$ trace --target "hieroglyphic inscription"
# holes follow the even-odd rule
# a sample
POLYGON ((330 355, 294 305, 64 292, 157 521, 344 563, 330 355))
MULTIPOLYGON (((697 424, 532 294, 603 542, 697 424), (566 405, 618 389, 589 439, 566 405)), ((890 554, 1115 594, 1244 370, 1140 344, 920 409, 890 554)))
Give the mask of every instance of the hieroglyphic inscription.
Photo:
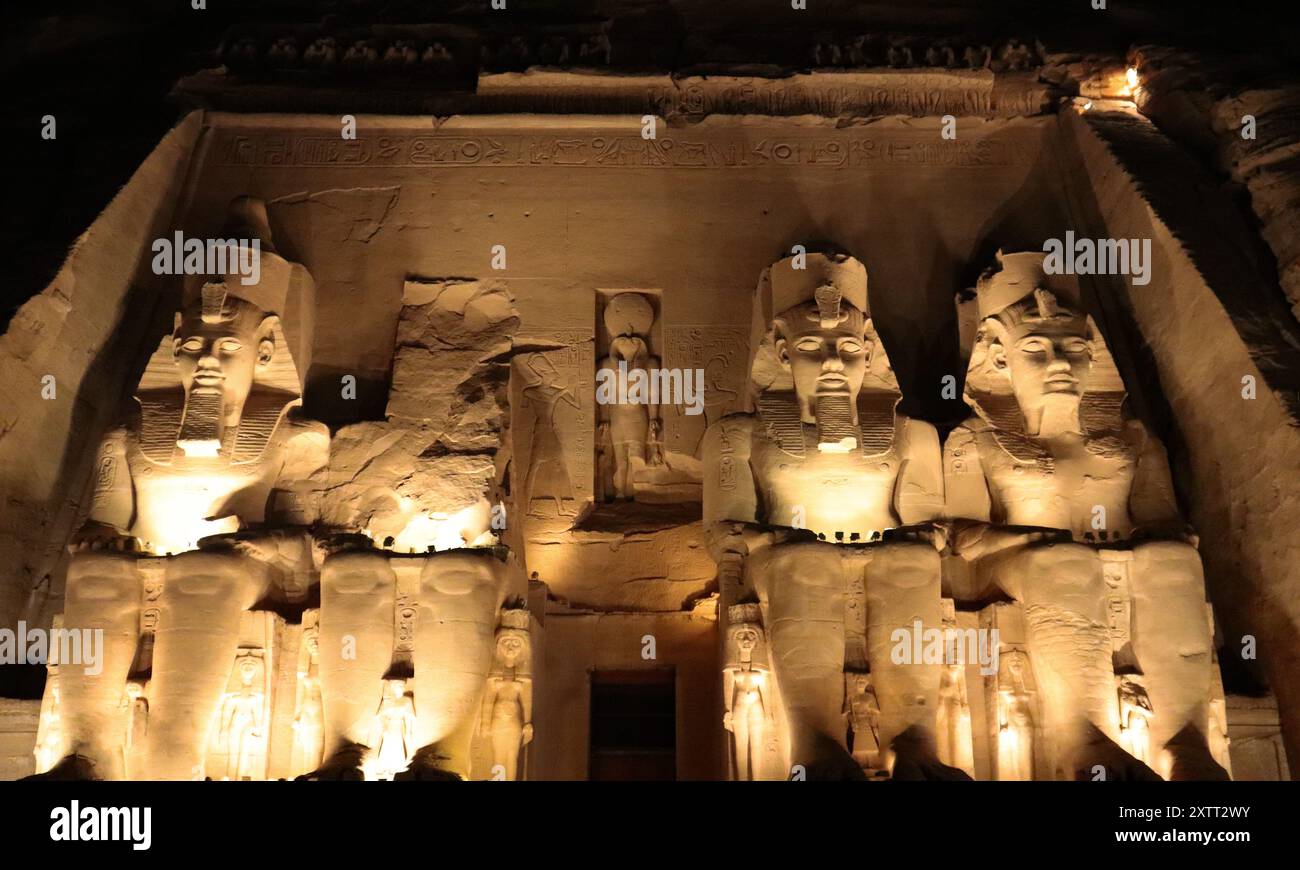
MULTIPOLYGON (((516 334, 516 344, 563 345, 559 348, 526 355, 517 363, 525 368, 523 393, 526 403, 533 407, 533 435, 530 439, 529 463, 552 462, 552 458, 535 455, 550 439, 538 433, 538 427, 551 427, 562 451, 562 463, 554 467, 566 470, 574 504, 567 509, 578 509, 594 497, 594 444, 595 422, 594 412, 595 368, 594 331, 581 329, 556 329, 543 332, 516 334), (528 357, 541 357, 539 362, 528 357)), ((546 492, 543 496, 561 499, 557 492, 546 492)), ((530 493, 532 499, 544 494, 530 493)))
POLYGON ((773 166, 805 166, 831 169, 880 166, 978 167, 1027 165, 1031 158, 1021 143, 986 140, 963 142, 925 138, 869 137, 858 134, 764 138, 756 142, 735 137, 704 141, 671 136, 652 139, 623 135, 383 136, 352 140, 331 137, 223 130, 218 137, 217 162, 221 166, 311 167, 356 166, 378 167, 553 166, 608 168, 690 168, 717 169, 773 166))
POLYGON ((693 456, 706 427, 726 414, 741 408, 748 360, 748 332, 737 327, 692 323, 668 325, 664 331, 666 345, 665 364, 668 368, 704 372, 703 392, 704 415, 685 415, 683 406, 671 406, 665 426, 669 447, 693 456))

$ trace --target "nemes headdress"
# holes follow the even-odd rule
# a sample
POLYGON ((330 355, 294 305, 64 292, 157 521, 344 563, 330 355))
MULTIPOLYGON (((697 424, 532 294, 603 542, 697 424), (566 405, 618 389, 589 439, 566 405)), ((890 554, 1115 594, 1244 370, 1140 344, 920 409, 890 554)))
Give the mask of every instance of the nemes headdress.
MULTIPOLYGON (((230 204, 230 218, 222 238, 203 241, 222 246, 221 255, 212 258, 220 267, 208 274, 186 275, 175 329, 180 327, 186 316, 198 315, 204 323, 215 324, 243 317, 277 317, 270 336, 275 346, 270 363, 256 371, 232 453, 234 462, 250 462, 260 455, 283 413, 301 399, 310 362, 314 320, 314 283, 307 269, 278 255, 273 245, 264 202, 250 197, 239 197, 230 204), (256 256, 256 270, 245 270, 256 256)), ((163 336, 136 388, 136 397, 141 407, 141 445, 146 455, 157 461, 168 461, 175 447, 185 398, 174 351, 174 333, 163 336)))
POLYGON ((1077 287, 1067 280, 1065 276, 1048 276, 1044 269, 1045 254, 1040 252, 1024 252, 1004 254, 1000 249, 996 255, 996 266, 985 271, 978 280, 976 290, 980 321, 995 315, 1029 296, 1034 295, 1042 316, 1054 316, 1058 307, 1079 311, 1077 287))
POLYGON ((865 315, 869 314, 867 273, 863 264, 851 256, 840 254, 807 253, 781 259, 770 268, 771 304, 768 320, 797 305, 812 301, 817 303, 823 322, 836 320, 842 315, 840 303, 848 303, 865 315))
POLYGON ((997 251, 996 264, 979 277, 973 299, 958 297, 959 322, 965 321, 973 337, 964 397, 980 417, 991 423, 1000 434, 999 443, 1019 459, 1040 459, 1037 447, 1019 441, 1024 428, 1006 371, 993 370, 989 349, 1007 323, 1070 317, 1086 320, 1086 330, 1094 348, 1088 391, 1081 401, 1081 421, 1088 433, 1114 432, 1120 424, 1126 389, 1100 332, 1082 306, 1077 280, 1071 276, 1046 274, 1044 267, 1045 253, 1036 251, 1008 253, 997 251), (973 306, 975 318, 966 313, 973 306))
MULTIPOLYGON (((314 282, 305 268, 282 257, 275 250, 263 201, 245 195, 231 202, 228 221, 220 239, 206 240, 224 248, 217 261, 225 266, 212 274, 186 275, 182 290, 181 309, 177 315, 177 326, 186 312, 198 312, 205 323, 218 323, 239 316, 242 303, 253 306, 265 316, 276 315, 279 321, 272 333, 276 349, 269 365, 257 374, 255 386, 284 391, 301 397, 310 363, 314 318, 314 282), (244 272, 240 264, 249 262, 256 256, 258 267, 253 275, 244 272)), ((163 338, 148 365, 137 390, 144 391, 174 387, 179 383, 169 334, 163 338)))
POLYGON ((871 362, 858 403, 881 396, 882 424, 886 416, 892 433, 893 405, 897 399, 897 380, 871 323, 867 271, 862 262, 846 253, 807 252, 783 258, 762 272, 756 290, 751 332, 749 409, 754 407, 762 394, 792 390, 789 374, 780 365, 774 344, 773 323, 778 316, 797 306, 814 303, 815 311, 809 309, 807 314, 824 328, 832 328, 848 319, 850 307, 860 312, 866 320, 867 338, 872 345, 871 362))

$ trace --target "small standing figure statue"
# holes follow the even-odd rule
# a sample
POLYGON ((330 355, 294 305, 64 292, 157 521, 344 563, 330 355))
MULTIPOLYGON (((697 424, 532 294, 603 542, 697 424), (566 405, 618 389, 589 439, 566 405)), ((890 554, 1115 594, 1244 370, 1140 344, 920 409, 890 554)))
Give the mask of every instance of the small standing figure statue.
POLYGON ((296 757, 295 761, 296 773, 314 770, 320 765, 322 758, 324 720, 319 669, 319 629, 315 624, 303 631, 304 658, 300 660, 297 689, 296 710, 293 724, 296 757))
POLYGON ((852 756, 869 775, 879 775, 886 771, 880 756, 879 735, 879 722, 880 712, 879 703, 868 672, 846 671, 845 676, 845 710, 849 719, 852 756))
POLYGON ((1026 684, 1027 656, 1021 651, 1013 650, 1002 654, 998 691, 998 779, 1006 781, 1032 781, 1034 777, 1034 722, 1032 694, 1026 684))
POLYGON ((751 603, 731 606, 728 611, 730 623, 727 665, 724 670, 724 699, 726 706, 723 722, 725 728, 733 734, 735 780, 742 781, 754 780, 760 775, 766 733, 774 724, 773 706, 771 702, 765 636, 762 626, 760 605, 751 603))
POLYGON ((511 782, 518 779, 520 750, 533 740, 532 707, 531 645, 529 631, 529 611, 525 609, 505 609, 501 615, 501 627, 497 630, 494 667, 488 679, 481 707, 480 733, 491 738, 493 763, 492 778, 511 782))
POLYGON ((1149 766, 1152 764, 1150 749, 1150 721, 1155 714, 1146 689, 1139 678, 1134 676, 1124 676, 1119 678, 1118 686, 1120 726, 1124 747, 1136 758, 1149 766))
POLYGON ((263 734, 264 699, 262 659, 247 655, 237 658, 236 671, 239 682, 238 691, 226 692, 220 712, 218 744, 226 756, 223 780, 253 779, 252 760, 258 753, 257 741, 263 734))
MULTIPOLYGON (((661 437, 661 407, 647 396, 637 399, 629 388, 627 402, 597 403, 600 424, 597 439, 597 447, 600 452, 598 466, 601 470, 601 495, 605 501, 633 499, 636 494, 635 477, 648 466, 664 465, 661 437)), ((618 373, 618 383, 631 384, 632 373, 640 371, 639 378, 653 373, 659 366, 659 359, 650 353, 648 344, 655 317, 650 301, 643 294, 623 293, 611 299, 605 309, 604 323, 611 339, 608 356, 601 361, 599 368, 618 373)))
POLYGON ((371 746, 376 749, 375 778, 381 780, 392 780, 396 774, 408 768, 414 750, 415 710, 412 698, 405 694, 405 681, 401 679, 390 679, 385 682, 385 694, 375 718, 371 746))

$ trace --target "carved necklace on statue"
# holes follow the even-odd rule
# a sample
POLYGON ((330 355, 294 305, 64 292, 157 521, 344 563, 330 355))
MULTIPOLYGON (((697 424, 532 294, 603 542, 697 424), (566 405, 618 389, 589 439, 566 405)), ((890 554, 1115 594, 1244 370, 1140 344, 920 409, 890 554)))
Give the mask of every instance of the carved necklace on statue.
POLYGON ((837 442, 846 437, 855 439, 857 446, 851 451, 865 458, 878 457, 892 450, 894 445, 896 422, 896 407, 901 398, 898 392, 862 390, 857 400, 858 424, 853 426, 847 407, 835 409, 820 400, 817 407, 818 425, 814 427, 803 425, 798 400, 793 391, 768 391, 757 396, 756 405, 769 439, 787 454, 802 459, 820 443, 837 442))
MULTIPOLYGON (((968 391, 965 399, 988 426, 995 441, 1004 452, 1018 462, 1032 464, 1045 474, 1055 470, 1055 459, 1039 440, 1027 435, 1023 415, 1015 396, 989 393, 974 394, 968 391)), ((1086 393, 1081 400, 1080 421, 1085 437, 1085 447, 1091 454, 1110 459, 1132 457, 1133 448, 1123 436, 1123 422, 1121 409, 1124 393, 1086 393)))

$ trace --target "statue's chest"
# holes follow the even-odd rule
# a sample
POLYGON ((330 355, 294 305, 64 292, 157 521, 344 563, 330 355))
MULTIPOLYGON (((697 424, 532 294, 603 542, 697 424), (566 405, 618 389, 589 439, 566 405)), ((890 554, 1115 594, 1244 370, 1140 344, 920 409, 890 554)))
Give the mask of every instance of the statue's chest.
POLYGON ((892 449, 882 454, 868 457, 855 450, 843 453, 818 451, 814 440, 811 449, 801 457, 793 456, 767 442, 755 450, 756 464, 765 487, 777 500, 784 501, 794 498, 801 500, 832 501, 844 498, 861 498, 872 490, 883 489, 892 491, 899 464, 896 452, 892 449))
POLYGON ((1121 504, 1127 501, 1136 469, 1136 453, 1128 443, 1118 438, 1096 438, 1065 445, 1034 442, 1019 436, 1008 448, 1007 437, 987 433, 981 437, 981 457, 991 489, 1005 502, 1036 498, 1090 504, 1121 504))
POLYGON ((751 459, 764 501, 766 521, 779 525, 808 529, 832 539, 856 540, 897 524, 890 505, 901 462, 896 442, 897 421, 894 409, 899 397, 894 392, 860 396, 856 426, 847 414, 841 419, 819 419, 818 425, 802 424, 797 403, 792 396, 770 396, 759 400, 759 425, 755 427, 751 459))
MULTIPOLYGON (((158 462, 146 456, 140 450, 130 450, 127 455, 137 499, 146 502, 188 495, 196 503, 203 500, 202 496, 209 496, 207 503, 255 486, 266 477, 271 467, 270 457, 264 456, 253 462, 233 463, 221 456, 201 459, 178 456, 170 462, 158 462)), ((177 509, 183 509, 182 504, 177 504, 177 509)))

